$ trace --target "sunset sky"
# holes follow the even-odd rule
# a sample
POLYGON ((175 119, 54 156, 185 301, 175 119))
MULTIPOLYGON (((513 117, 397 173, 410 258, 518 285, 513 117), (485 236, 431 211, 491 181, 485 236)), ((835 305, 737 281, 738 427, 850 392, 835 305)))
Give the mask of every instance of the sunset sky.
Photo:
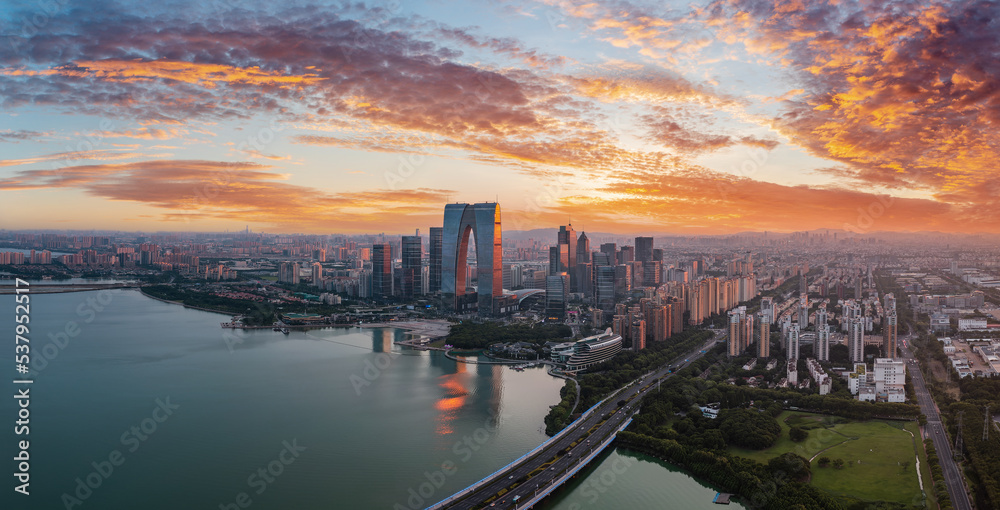
POLYGON ((257 231, 327 233, 376 232, 399 233, 440 225, 445 202, 501 201, 505 230, 556 226, 570 219, 579 231, 708 234, 755 230, 788 231, 806 229, 1000 231, 1000 4, 995 2, 765 1, 664 2, 452 1, 361 3, 258 2, 239 0, 128 2, 50 0, 0 3, 0 228, 198 231, 251 228, 257 231))

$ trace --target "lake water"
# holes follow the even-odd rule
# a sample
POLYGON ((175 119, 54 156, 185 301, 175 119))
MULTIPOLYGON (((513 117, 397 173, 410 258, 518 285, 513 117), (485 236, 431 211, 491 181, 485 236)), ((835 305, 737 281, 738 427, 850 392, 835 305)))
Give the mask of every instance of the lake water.
MULTIPOLYGON (((503 366, 459 364, 436 352, 405 351, 392 343, 402 333, 391 329, 329 329, 283 334, 265 329, 245 332, 220 329, 227 316, 193 310, 146 298, 133 289, 31 296, 31 336, 35 373, 30 387, 31 497, 16 495, 10 474, 0 500, 0 508, 189 509, 230 509, 248 505, 261 509, 315 509, 422 508, 486 476, 544 441, 543 418, 549 406, 558 402, 563 381, 534 368, 519 373, 503 366), (442 467, 455 467, 446 475, 440 474, 442 467)), ((689 477, 650 462, 636 462, 611 489, 624 491, 613 499, 608 492, 595 502, 572 485, 550 500, 551 508, 570 508, 578 495, 586 508, 623 508, 612 503, 637 490, 649 495, 626 508, 664 508, 664 502, 679 501, 674 491, 706 489, 689 477)), ((17 454, 13 427, 17 412, 14 399, 5 398, 0 406, 5 431, 0 452, 8 460, 17 454)), ((0 355, 10 377, 3 384, 14 394, 13 342, 0 355)), ((11 312, 0 313, 0 331, 13 331, 13 296, 2 300, 11 312)), ((599 476, 612 456, 591 468, 599 476)))

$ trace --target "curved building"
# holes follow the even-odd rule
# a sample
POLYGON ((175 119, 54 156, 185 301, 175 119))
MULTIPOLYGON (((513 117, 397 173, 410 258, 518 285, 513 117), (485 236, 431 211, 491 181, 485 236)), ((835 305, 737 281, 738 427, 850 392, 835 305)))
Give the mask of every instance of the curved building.
POLYGON ((441 261, 441 291, 446 303, 451 298, 454 311, 461 313, 477 308, 480 315, 491 316, 497 313, 496 304, 502 293, 502 251, 500 207, 498 203, 480 203, 474 204, 457 203, 445 205, 441 261), (470 234, 475 236, 477 288, 475 302, 467 292, 470 284, 467 280, 467 258, 470 234))
POLYGON ((622 336, 611 332, 610 328, 603 333, 582 339, 573 344, 573 354, 567 359, 567 370, 571 371, 584 369, 608 360, 622 351, 622 336))

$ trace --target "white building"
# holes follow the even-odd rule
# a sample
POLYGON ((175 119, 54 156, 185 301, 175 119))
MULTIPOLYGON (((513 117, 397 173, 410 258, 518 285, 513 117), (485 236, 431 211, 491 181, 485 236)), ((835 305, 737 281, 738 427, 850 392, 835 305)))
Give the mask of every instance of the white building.
POLYGON ((968 319, 958 319, 958 327, 959 331, 987 330, 988 328, 986 319, 982 318, 972 318, 968 319))

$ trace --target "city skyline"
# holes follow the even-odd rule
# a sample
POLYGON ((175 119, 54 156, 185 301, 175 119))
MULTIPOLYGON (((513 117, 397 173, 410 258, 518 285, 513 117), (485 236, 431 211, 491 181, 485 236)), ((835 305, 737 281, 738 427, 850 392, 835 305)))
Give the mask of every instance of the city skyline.
POLYGON ((988 169, 997 156, 996 112, 997 5, 967 2, 907 3, 905 7, 816 2, 772 6, 720 1, 700 6, 597 2, 583 5, 516 2, 499 5, 389 4, 184 4, 88 3, 70 1, 0 9, 10 24, 0 45, 0 84, 5 106, 0 120, 0 186, 4 229, 219 231, 250 225, 255 231, 404 233, 436 224, 441 203, 500 201, 510 231, 575 222, 579 230, 684 235, 803 230, 1000 232, 995 214, 1000 178, 988 169))

